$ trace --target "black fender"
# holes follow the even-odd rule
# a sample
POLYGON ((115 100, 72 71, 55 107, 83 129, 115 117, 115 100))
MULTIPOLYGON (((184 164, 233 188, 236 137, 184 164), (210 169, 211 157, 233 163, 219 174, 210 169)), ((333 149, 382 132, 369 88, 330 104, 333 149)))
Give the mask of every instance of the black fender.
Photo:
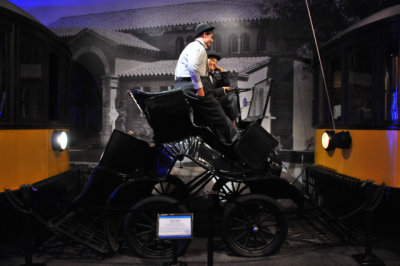
POLYGON ((139 178, 131 179, 119 185, 109 196, 105 205, 106 212, 104 212, 103 219, 105 234, 106 239, 107 239, 112 250, 116 251, 120 245, 120 237, 122 230, 125 217, 132 205, 144 198, 150 196, 154 185, 162 179, 148 176, 144 176, 139 178))
POLYGON ((271 176, 264 178, 259 178, 254 180, 246 181, 246 182, 250 189, 252 193, 262 194, 267 195, 275 199, 290 199, 297 204, 298 210, 303 210, 304 204, 304 196, 299 189, 297 189, 294 185, 290 184, 287 180, 276 176, 271 176))

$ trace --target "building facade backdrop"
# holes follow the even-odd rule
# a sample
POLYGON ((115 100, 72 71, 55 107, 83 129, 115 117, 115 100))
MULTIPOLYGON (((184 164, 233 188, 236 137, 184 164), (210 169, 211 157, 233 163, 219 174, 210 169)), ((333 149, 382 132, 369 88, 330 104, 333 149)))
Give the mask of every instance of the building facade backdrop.
POLYGON ((219 53, 222 57, 220 64, 229 74, 232 88, 265 88, 252 90, 257 94, 250 92, 242 94, 240 98, 242 117, 246 117, 250 106, 263 106, 268 87, 265 79, 270 77, 274 78, 271 101, 263 125, 269 132, 280 140, 281 149, 294 150, 306 150, 312 138, 312 76, 309 65, 309 57, 301 53, 302 41, 294 39, 286 40, 269 34, 272 26, 270 22, 276 14, 260 8, 258 1, 223 0, 219 1, 200 2, 90 14, 80 16, 64 17, 49 25, 51 29, 68 42, 74 58, 71 106, 71 115, 72 131, 77 139, 98 139, 104 146, 114 128, 127 132, 132 131, 151 137, 152 132, 132 100, 128 97, 127 90, 134 88, 153 92, 173 89, 175 66, 180 53, 187 44, 194 40, 194 30, 197 24, 206 22, 216 27, 214 42, 210 49, 219 53))

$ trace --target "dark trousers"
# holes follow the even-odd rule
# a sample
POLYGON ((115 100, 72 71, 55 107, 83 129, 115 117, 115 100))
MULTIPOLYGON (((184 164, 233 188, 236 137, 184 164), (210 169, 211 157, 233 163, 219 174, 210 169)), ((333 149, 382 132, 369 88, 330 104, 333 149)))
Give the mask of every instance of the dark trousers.
POLYGON ((235 120, 238 118, 239 114, 236 98, 232 93, 228 93, 230 94, 223 95, 219 97, 217 97, 217 99, 223 108, 225 112, 231 121, 235 120))
POLYGON ((194 111, 195 120, 205 124, 207 126, 208 126, 228 143, 232 143, 238 136, 238 132, 237 132, 229 118, 228 118, 220 104, 213 94, 212 92, 213 86, 208 78, 202 78, 202 82, 204 87, 205 95, 204 97, 200 97, 196 95, 197 91, 194 87, 192 81, 181 81, 175 82, 174 89, 181 89, 189 101, 194 111))

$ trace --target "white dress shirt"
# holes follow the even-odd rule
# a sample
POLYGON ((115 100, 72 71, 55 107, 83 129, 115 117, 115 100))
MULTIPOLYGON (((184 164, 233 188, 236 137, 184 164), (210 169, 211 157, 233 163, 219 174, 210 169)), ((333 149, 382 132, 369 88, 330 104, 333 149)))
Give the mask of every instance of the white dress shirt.
POLYGON ((182 52, 179 58, 175 71, 175 79, 178 78, 191 77, 195 89, 197 90, 203 87, 200 77, 203 76, 207 76, 207 63, 208 65, 207 58, 206 47, 204 43, 200 39, 196 39, 196 40, 187 45, 182 52))

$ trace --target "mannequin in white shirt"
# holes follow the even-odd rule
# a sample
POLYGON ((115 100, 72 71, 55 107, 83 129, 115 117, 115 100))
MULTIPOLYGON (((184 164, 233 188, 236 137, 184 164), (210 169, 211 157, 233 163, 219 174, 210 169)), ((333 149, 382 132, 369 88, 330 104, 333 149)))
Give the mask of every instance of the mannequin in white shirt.
POLYGON ((210 47, 213 41, 214 35, 214 27, 206 23, 201 23, 195 28, 196 36, 196 40, 186 46, 179 57, 175 72, 175 84, 174 88, 182 90, 193 108, 195 117, 204 124, 212 129, 224 142, 229 143, 236 141, 239 137, 237 130, 233 127, 232 123, 225 113, 220 104, 213 94, 214 87, 208 76, 208 65, 206 49, 210 47))

